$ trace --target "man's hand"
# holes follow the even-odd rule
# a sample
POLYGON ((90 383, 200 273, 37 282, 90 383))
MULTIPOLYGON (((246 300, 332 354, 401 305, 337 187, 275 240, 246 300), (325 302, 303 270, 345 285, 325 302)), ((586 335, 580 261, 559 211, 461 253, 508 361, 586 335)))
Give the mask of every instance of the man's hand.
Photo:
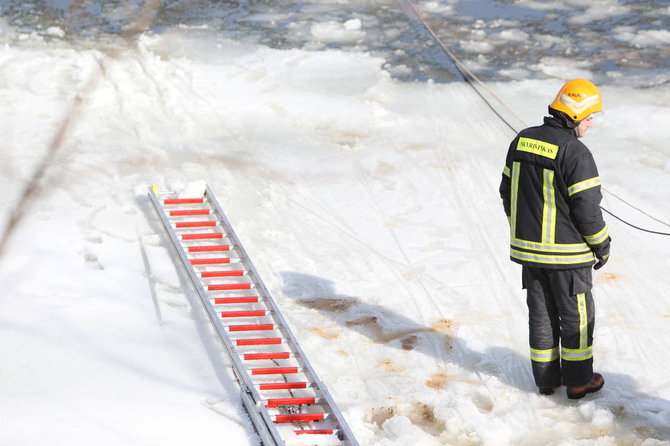
POLYGON ((602 249, 595 253, 596 257, 598 261, 594 266, 594 270, 597 270, 603 267, 607 262, 609 258, 610 254, 610 245, 611 237, 607 243, 602 249))
POLYGON ((607 262, 609 258, 609 251, 608 253, 601 257, 596 257, 598 258, 598 262, 593 266, 594 270, 597 270, 603 267, 607 262))

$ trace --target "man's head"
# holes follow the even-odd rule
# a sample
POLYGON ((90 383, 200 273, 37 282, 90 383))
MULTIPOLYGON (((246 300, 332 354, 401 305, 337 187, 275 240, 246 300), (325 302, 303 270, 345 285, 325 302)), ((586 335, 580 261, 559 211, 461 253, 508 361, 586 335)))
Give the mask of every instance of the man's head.
POLYGON ((592 125, 592 114, 598 112, 602 111, 602 98, 598 89, 592 82, 584 79, 574 79, 569 81, 562 86, 553 102, 549 106, 549 112, 554 116, 559 112, 569 119, 574 126, 577 136, 581 138, 592 125))

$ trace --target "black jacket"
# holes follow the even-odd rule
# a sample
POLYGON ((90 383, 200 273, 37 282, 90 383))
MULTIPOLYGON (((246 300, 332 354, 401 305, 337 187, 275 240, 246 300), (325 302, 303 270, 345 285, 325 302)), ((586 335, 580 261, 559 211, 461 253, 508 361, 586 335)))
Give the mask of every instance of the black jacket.
POLYGON ((595 162, 590 151, 575 135, 574 130, 555 117, 546 117, 543 125, 526 129, 520 132, 510 145, 500 187, 500 194, 510 223, 511 245, 511 260, 524 265, 557 269, 573 269, 593 265, 596 256, 602 259, 609 251, 609 234, 599 206, 602 198, 600 180, 595 162))

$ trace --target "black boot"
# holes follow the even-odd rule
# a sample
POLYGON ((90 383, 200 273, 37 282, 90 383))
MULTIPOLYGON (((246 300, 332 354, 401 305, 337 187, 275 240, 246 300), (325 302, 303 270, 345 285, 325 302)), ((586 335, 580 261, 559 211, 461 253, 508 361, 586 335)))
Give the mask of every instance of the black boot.
POLYGON ((590 382, 584 385, 580 386, 570 386, 566 388, 567 397, 570 399, 578 399, 583 398, 586 394, 598 392, 604 385, 605 381, 603 376, 598 373, 594 373, 592 378, 590 382))
POLYGON ((539 389, 539 393, 543 395, 553 395, 557 387, 549 386, 542 386, 537 389, 539 389))

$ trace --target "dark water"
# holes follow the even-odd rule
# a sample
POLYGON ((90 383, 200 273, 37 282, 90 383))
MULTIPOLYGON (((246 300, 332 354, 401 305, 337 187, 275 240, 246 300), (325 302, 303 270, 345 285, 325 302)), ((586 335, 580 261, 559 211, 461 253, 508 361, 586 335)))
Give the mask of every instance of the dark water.
MULTIPOLYGON (((560 76, 560 66, 575 64, 597 82, 650 87, 670 82, 670 0, 658 1, 613 0, 593 2, 585 1, 565 9, 562 1, 491 0, 429 1, 415 0, 422 17, 449 49, 483 80, 536 79, 560 76)), ((152 21, 151 31, 159 33, 179 25, 205 26, 219 37, 258 43, 279 49, 300 48, 311 50, 334 49, 366 51, 384 58, 391 73, 400 79, 422 81, 430 79, 440 82, 460 79, 452 63, 417 20, 409 18, 401 0, 300 1, 290 0, 165 0, 152 21), (343 23, 351 19, 361 19, 363 36, 356 41, 320 42, 310 33, 312 25, 330 21, 343 23)), ((38 34, 49 40, 62 40, 84 46, 100 44, 124 31, 143 5, 145 1, 37 0, 0 0, 0 15, 5 25, 4 41, 19 42, 21 34, 38 34), (54 33, 50 27, 59 27, 64 33, 54 33)))

